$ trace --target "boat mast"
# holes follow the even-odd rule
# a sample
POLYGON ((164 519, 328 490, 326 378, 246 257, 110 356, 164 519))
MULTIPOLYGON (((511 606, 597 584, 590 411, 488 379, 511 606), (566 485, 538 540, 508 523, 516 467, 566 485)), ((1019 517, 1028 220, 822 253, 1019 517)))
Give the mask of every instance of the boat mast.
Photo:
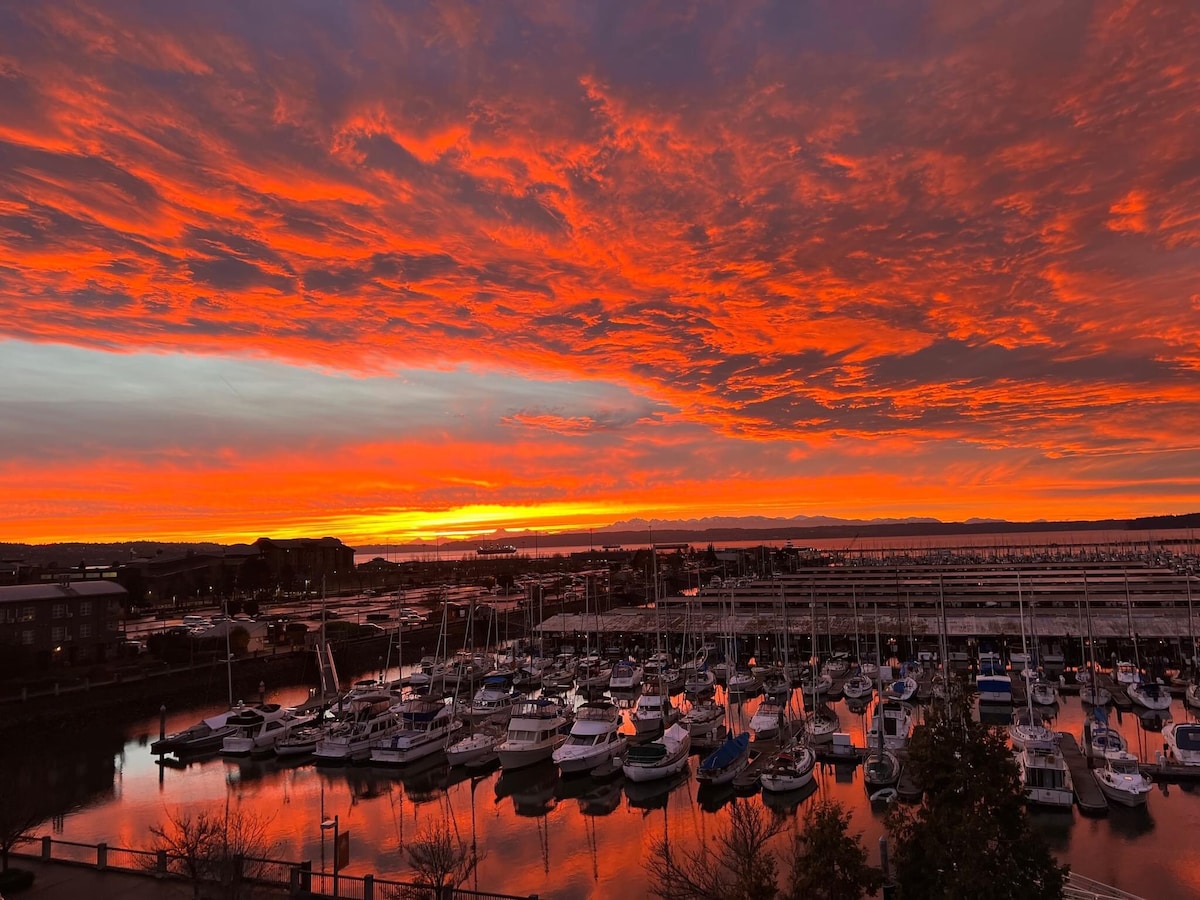
MULTIPOLYGON (((884 696, 882 686, 882 663, 877 666, 878 698, 876 705, 878 740, 878 748, 880 759, 884 759, 884 720, 883 716, 884 696)), ((878 611, 878 606, 875 602, 874 607, 876 652, 877 660, 881 660, 878 611)))
POLYGON ((1124 573, 1124 582, 1127 612, 1127 619, 1128 627, 1133 645, 1135 670, 1135 678, 1141 681, 1141 673, 1140 658, 1136 634, 1133 625, 1131 611, 1131 602, 1127 569, 1124 573))
POLYGON ((1025 669, 1020 673, 1023 680, 1031 726, 1034 721, 1031 685, 1032 679, 1025 674, 1030 671, 1029 665, 1030 661, 1026 640, 1023 611, 1023 596, 1020 573, 1018 570, 1017 575, 1017 582, 1022 643, 1022 652, 1025 659, 1025 669))
POLYGON ((1087 580, 1087 574, 1085 569, 1083 576, 1084 597, 1087 625, 1087 635, 1089 655, 1090 683, 1093 692, 1091 696, 1095 697, 1098 685, 1094 651, 1094 642, 1092 630, 1092 622, 1090 614, 1090 603, 1087 580))

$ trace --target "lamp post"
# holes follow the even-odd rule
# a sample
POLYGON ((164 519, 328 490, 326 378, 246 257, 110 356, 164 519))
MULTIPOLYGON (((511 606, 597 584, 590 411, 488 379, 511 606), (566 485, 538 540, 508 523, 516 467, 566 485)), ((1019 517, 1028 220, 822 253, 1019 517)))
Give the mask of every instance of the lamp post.
POLYGON ((323 831, 328 830, 332 830, 333 834, 333 896, 338 897, 339 848, 338 835, 339 837, 339 818, 336 814, 332 820, 326 820, 322 821, 320 826, 323 831))

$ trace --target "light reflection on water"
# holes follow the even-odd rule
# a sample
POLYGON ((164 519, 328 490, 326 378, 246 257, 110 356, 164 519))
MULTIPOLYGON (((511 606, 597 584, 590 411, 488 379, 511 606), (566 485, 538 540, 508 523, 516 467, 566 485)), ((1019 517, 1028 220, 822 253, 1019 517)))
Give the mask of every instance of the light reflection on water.
MULTIPOLYGON (((762 796, 735 800, 732 791, 702 794, 692 773, 658 784, 597 783, 587 777, 563 779, 551 764, 513 772, 474 772, 427 760, 403 770, 366 767, 319 768, 311 765, 209 758, 178 768, 160 767, 147 746, 159 727, 157 718, 130 727, 122 751, 116 754, 111 787, 90 784, 91 796, 59 820, 43 827, 63 839, 142 848, 150 843, 149 826, 163 821, 167 812, 234 808, 269 817, 275 856, 330 866, 331 848, 319 827, 321 820, 338 814, 341 828, 351 833, 350 873, 402 878, 407 874, 403 849, 431 824, 446 820, 462 839, 484 853, 472 886, 520 894, 560 897, 636 896, 645 879, 642 866, 652 839, 667 834, 677 843, 694 845, 719 833, 731 802, 764 803, 762 796)), ((1034 820, 1057 854, 1082 874, 1153 899, 1200 896, 1200 854, 1192 837, 1200 831, 1200 796, 1192 785, 1158 785, 1143 810, 1112 809, 1107 818, 1088 818, 1077 812, 1034 812, 1034 820)), ((853 822, 877 863, 883 811, 868 804, 858 768, 822 764, 814 787, 795 796, 768 797, 767 808, 796 822, 798 811, 815 798, 836 799, 853 810, 853 822)), ((1146 730, 1136 715, 1112 713, 1110 717, 1142 759, 1152 759, 1162 746, 1161 734, 1146 730)), ((1080 735, 1084 713, 1077 696, 1061 699, 1053 726, 1080 735)), ((867 715, 853 712, 843 702, 834 704, 855 744, 863 745, 867 715)), ((734 725, 744 729, 759 700, 752 699, 729 708, 734 725)), ((185 727, 208 710, 174 712, 167 720, 167 731, 185 727)), ((298 687, 268 698, 289 705, 306 699, 307 690, 298 687)), ((107 763, 111 744, 92 751, 107 763)), ((1188 717, 1178 700, 1171 713, 1179 719, 1188 717)), ((777 839, 780 852, 787 846, 790 830, 777 839)))

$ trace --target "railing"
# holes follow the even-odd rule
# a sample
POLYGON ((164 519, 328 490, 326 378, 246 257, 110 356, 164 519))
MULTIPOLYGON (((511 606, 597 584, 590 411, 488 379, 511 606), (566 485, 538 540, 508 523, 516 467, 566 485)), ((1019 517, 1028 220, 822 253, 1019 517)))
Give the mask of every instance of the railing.
MULTIPOLYGON (((235 880, 275 887, 293 897, 342 898, 349 900, 447 900, 537 900, 537 895, 523 896, 448 887, 440 889, 415 883, 376 878, 372 875, 354 875, 312 871, 310 862, 297 862, 264 858, 236 856, 220 860, 206 860, 198 867, 198 881, 224 884, 235 880)), ((14 851, 12 855, 39 858, 44 862, 55 862, 106 870, 116 870, 160 879, 167 878, 191 880, 185 858, 162 850, 143 850, 59 840, 46 836, 26 836, 18 846, 33 844, 39 849, 31 852, 14 851)))

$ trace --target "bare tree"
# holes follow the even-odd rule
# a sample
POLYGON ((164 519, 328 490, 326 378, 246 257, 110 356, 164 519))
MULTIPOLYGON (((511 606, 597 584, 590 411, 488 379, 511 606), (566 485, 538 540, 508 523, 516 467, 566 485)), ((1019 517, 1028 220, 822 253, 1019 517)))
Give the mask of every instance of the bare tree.
POLYGON ((448 896, 468 879, 483 857, 453 833, 445 822, 439 822, 421 832, 407 848, 408 861, 416 873, 417 887, 406 887, 396 890, 394 896, 408 900, 423 898, 448 896))
POLYGON ((270 820, 241 810, 231 810, 227 804, 223 815, 202 811, 194 816, 180 812, 168 813, 165 824, 149 826, 153 836, 152 849, 166 853, 168 870, 179 875, 191 884, 193 900, 200 900, 207 885, 215 886, 221 897, 233 900, 247 894, 248 883, 263 864, 259 861, 271 852, 272 846, 267 837, 267 830, 270 820))
POLYGON ((760 807, 734 801, 731 807, 729 825, 713 840, 692 851, 675 851, 667 837, 654 840, 646 866, 650 892, 663 900, 770 900, 777 895, 775 857, 765 846, 786 827, 786 820, 773 818, 760 807))
POLYGON ((4 799, 0 803, 0 871, 5 872, 9 871, 9 855, 14 846, 18 843, 45 818, 44 810, 36 797, 20 787, 22 781, 18 779, 13 782, 10 790, 6 790, 4 799))

